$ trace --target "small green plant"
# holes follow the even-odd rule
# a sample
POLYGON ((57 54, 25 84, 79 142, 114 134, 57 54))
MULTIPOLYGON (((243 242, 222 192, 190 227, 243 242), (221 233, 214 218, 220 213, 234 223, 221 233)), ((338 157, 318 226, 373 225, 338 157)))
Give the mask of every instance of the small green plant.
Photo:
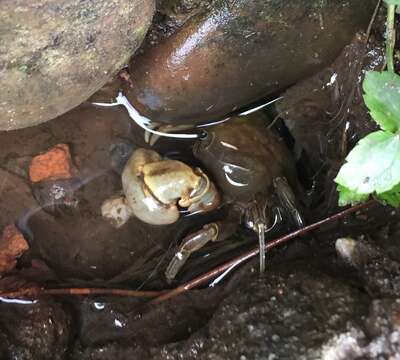
POLYGON ((400 5, 400 0, 385 0, 388 9, 386 46, 387 62, 387 71, 380 72, 368 71, 363 82, 364 100, 374 121, 380 126, 380 130, 372 133, 361 139, 347 157, 335 180, 338 185, 339 197, 339 205, 352 204, 366 200, 372 195, 378 199, 395 207, 400 207, 400 76, 394 73, 393 55, 395 40, 395 30, 394 26, 396 6, 400 5))

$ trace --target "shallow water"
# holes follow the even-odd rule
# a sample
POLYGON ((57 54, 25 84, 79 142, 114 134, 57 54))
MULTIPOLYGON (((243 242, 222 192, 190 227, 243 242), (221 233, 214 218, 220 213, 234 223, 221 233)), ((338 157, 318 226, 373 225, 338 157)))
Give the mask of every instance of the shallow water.
MULTIPOLYGON (((322 345, 347 331, 349 324, 360 324, 368 315, 368 306, 375 297, 398 297, 400 255, 397 244, 398 229, 387 224, 398 222, 399 213, 383 206, 376 206, 299 239, 288 245, 267 253, 267 274, 258 277, 258 259, 228 271, 200 288, 157 306, 147 306, 147 300, 108 296, 86 296, 40 297, 36 300, 0 298, 0 358, 31 359, 120 359, 132 358, 191 359, 199 355, 236 356, 235 341, 242 339, 247 358, 265 357, 273 348, 275 353, 286 357, 285 348, 319 358, 322 345), (343 236, 368 238, 367 259, 361 268, 349 267, 335 252, 334 241, 343 236), (302 312, 296 310, 301 304, 302 312)), ((224 219, 229 210, 225 207, 209 214, 183 217, 178 223, 162 227, 147 225, 133 218, 118 231, 102 218, 100 209, 104 200, 121 191, 121 172, 131 152, 138 147, 146 147, 143 130, 136 125, 123 107, 102 108, 89 103, 112 101, 118 87, 113 83, 94 95, 90 101, 51 122, 32 128, 0 134, 0 229, 15 222, 28 240, 31 249, 19 259, 15 278, 9 277, 8 286, 21 288, 38 283, 47 287, 106 287, 148 290, 168 289, 190 280, 257 244, 255 234, 242 227, 224 242, 210 244, 193 256, 172 285, 165 280, 164 270, 182 238, 188 233, 208 222, 224 219), (74 178, 32 184, 27 170, 33 157, 60 143, 68 144, 77 173, 74 178)), ((357 75, 349 64, 364 51, 355 43, 332 67, 283 94, 284 101, 266 111, 272 118, 279 112, 283 118, 275 122, 273 127, 282 135, 296 161, 299 178, 299 201, 307 223, 337 211, 337 196, 332 181, 346 150, 372 127, 358 91, 341 127, 332 120, 349 93, 352 82, 357 75)), ((160 153, 195 166, 202 165, 192 154, 193 141, 160 139, 154 147, 160 153)), ((369 49, 365 68, 381 67, 381 48, 369 49)), ((283 227, 267 235, 269 240, 290 229, 283 227)), ((371 340, 376 335, 368 333, 365 325, 359 325, 371 340)))

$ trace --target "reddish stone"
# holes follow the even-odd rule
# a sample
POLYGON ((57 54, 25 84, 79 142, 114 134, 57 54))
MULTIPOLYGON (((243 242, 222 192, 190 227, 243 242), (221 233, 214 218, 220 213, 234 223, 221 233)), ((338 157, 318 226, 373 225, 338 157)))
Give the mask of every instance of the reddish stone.
POLYGON ((71 156, 68 145, 64 144, 58 144, 44 153, 36 156, 32 159, 29 170, 29 177, 32 182, 38 182, 46 180, 51 180, 68 179, 74 176, 76 170, 72 163, 71 156))
POLYGON ((29 249, 29 245, 23 236, 13 223, 6 227, 3 232, 2 236, 0 240, 0 273, 8 272, 14 269, 16 264, 16 259, 29 249))

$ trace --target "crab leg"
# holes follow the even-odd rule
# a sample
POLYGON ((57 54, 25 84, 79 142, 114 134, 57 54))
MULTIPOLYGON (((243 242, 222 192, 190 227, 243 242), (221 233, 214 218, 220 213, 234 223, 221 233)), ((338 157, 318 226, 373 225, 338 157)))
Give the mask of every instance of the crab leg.
POLYGON ((266 255, 265 253, 266 249, 265 232, 265 228, 264 224, 258 224, 257 229, 258 236, 259 242, 259 250, 260 254, 259 261, 260 273, 266 272, 265 271, 265 259, 266 255))
POLYGON ((279 208, 274 208, 273 211, 274 216, 274 220, 272 224, 268 228, 264 222, 258 222, 253 230, 257 232, 259 243, 259 261, 260 273, 265 272, 265 268, 266 250, 267 250, 266 243, 266 234, 273 229, 276 225, 282 221, 282 216, 279 208))
POLYGON ((266 244, 266 234, 276 226, 282 219, 281 213, 279 208, 275 207, 271 209, 274 217, 271 226, 267 214, 267 210, 268 202, 258 196, 253 202, 252 206, 247 209, 244 215, 245 215, 244 221, 247 227, 254 231, 257 234, 259 243, 259 261, 260 273, 265 272, 266 244))
POLYGON ((204 246, 211 241, 215 241, 218 237, 218 225, 213 223, 205 225, 201 230, 188 235, 184 238, 183 243, 178 251, 170 262, 165 272, 165 275, 168 280, 173 280, 181 268, 186 262, 192 253, 200 249, 204 246))
POLYGON ((290 217, 291 222, 298 228, 304 227, 304 221, 300 213, 296 207, 296 199, 294 194, 290 186, 287 181, 285 177, 278 177, 273 180, 273 184, 277 194, 280 202, 285 211, 287 211, 290 217))
POLYGON ((170 262, 165 272, 165 275, 168 281, 172 281, 186 262, 192 253, 204 247, 208 243, 222 241, 233 235, 237 227, 237 223, 223 222, 215 222, 204 225, 202 229, 186 236, 183 240, 182 244, 170 262))

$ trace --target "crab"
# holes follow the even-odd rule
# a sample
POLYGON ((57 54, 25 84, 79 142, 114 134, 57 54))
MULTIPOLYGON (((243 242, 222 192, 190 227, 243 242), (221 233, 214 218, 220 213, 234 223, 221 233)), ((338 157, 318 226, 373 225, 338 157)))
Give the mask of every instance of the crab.
POLYGON ((297 208, 296 199, 290 183, 295 184, 295 172, 292 159, 283 141, 266 126, 265 118, 259 112, 243 117, 233 117, 229 121, 207 128, 206 135, 195 141, 192 154, 201 162, 203 168, 194 168, 181 161, 163 158, 156 151, 142 148, 135 150, 122 171, 122 183, 123 193, 105 201, 102 207, 102 214, 117 227, 121 227, 131 216, 135 216, 145 223, 160 225, 172 224, 178 220, 184 207, 189 214, 199 214, 212 211, 223 205, 228 206, 228 216, 224 220, 205 224, 200 230, 190 233, 184 238, 165 271, 165 276, 168 281, 172 281, 192 254, 210 242, 222 241, 233 235, 239 226, 243 225, 257 233, 260 250, 260 272, 265 271, 265 250, 266 234, 285 218, 290 220, 295 227, 303 227, 303 219, 297 208))

